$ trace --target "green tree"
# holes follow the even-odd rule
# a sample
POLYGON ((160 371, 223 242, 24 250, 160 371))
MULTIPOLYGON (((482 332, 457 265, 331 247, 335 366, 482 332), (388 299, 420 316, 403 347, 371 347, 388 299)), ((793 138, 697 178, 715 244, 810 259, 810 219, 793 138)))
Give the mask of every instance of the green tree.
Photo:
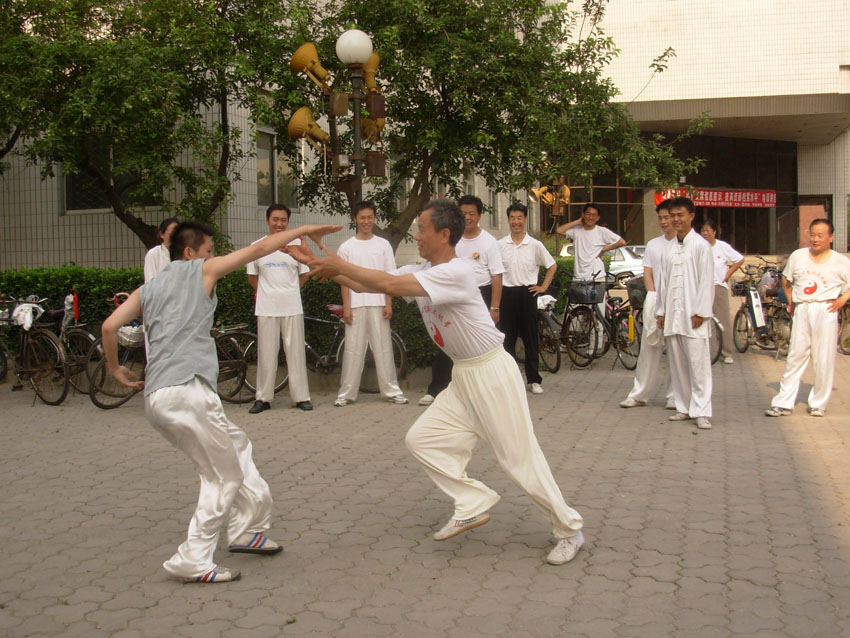
POLYGON ((66 174, 82 173, 104 193, 114 214, 149 247, 156 242, 156 230, 137 214, 139 205, 153 201, 181 216, 199 219, 215 225, 231 194, 231 184, 240 177, 239 169, 254 147, 244 142, 245 132, 233 122, 238 108, 254 114, 263 109, 267 87, 282 75, 278 65, 286 44, 284 4, 273 0, 38 0, 11 0, 19 15, 26 16, 17 29, 17 41, 23 51, 49 52, 31 66, 11 66, 5 63, 23 55, 4 46, 0 88, 12 83, 10 76, 22 75, 26 82, 36 83, 41 74, 59 78, 49 99, 43 100, 44 117, 32 124, 18 114, 19 123, 3 121, 0 133, 10 142, 16 129, 28 137, 17 139, 19 151, 41 165, 45 176, 60 164, 66 174))
MULTIPOLYGON (((389 179, 372 179, 373 190, 368 195, 378 202, 384 226, 382 232, 395 247, 402 241, 423 204, 431 197, 435 178, 457 197, 469 172, 479 174, 490 187, 509 193, 563 176, 582 182, 617 170, 622 182, 640 186, 671 187, 680 175, 698 169, 699 160, 677 158, 670 143, 660 138, 643 136, 623 105, 616 104, 617 89, 604 75, 605 67, 617 52, 614 42, 601 31, 604 0, 586 0, 581 3, 553 3, 547 0, 387 0, 380 2, 338 0, 319 4, 295 17, 304 40, 314 39, 328 69, 338 68, 333 51, 335 39, 352 24, 369 33, 382 60, 377 77, 387 100, 387 124, 383 140, 392 165, 389 179)), ((323 207, 346 212, 346 201, 331 188, 329 173, 320 161, 302 178, 301 201, 321 202, 323 207)), ((672 51, 667 51, 654 62, 653 71, 661 71, 672 51)), ((336 91, 348 81, 345 71, 336 73, 336 91)), ((289 108, 298 103, 290 97, 289 108)))

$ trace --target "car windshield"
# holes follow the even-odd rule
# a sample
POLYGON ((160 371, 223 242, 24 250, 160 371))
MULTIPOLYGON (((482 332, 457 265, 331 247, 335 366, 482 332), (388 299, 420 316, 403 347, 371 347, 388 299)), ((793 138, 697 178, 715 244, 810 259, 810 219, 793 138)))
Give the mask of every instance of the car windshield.
POLYGON ((610 257, 614 257, 616 251, 622 251, 624 258, 635 259, 639 260, 642 259, 639 255, 637 255, 634 251, 627 247, 621 247, 616 249, 607 251, 603 255, 610 257))

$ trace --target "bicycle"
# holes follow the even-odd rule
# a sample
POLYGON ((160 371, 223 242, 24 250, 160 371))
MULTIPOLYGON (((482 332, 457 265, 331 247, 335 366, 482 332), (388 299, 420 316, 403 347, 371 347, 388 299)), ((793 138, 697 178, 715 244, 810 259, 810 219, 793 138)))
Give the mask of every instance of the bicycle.
POLYGON ((787 301, 780 285, 776 265, 766 262, 761 268, 751 263, 743 268, 745 278, 732 283, 732 294, 744 298, 734 318, 733 325, 733 341, 738 352, 745 353, 751 344, 768 351, 776 351, 776 357, 787 355, 789 349, 792 319, 787 309, 787 301))
POLYGON ((66 398, 70 385, 66 351, 58 337, 39 323, 38 318, 45 313, 41 305, 47 300, 31 296, 24 300, 5 295, 0 301, 0 324, 19 325, 17 352, 13 355, 8 349, 4 340, 0 337, 0 380, 4 379, 7 373, 9 359, 14 361, 17 383, 12 390, 19 390, 27 382, 43 402, 49 405, 59 405, 66 398), (33 322, 28 326, 24 317, 29 312, 33 322))
MULTIPOLYGON (((557 321, 554 317, 555 297, 547 294, 538 296, 537 320, 538 326, 538 347, 539 359, 546 370, 553 374, 559 372, 562 357, 560 341, 558 337, 559 329, 557 321)), ((525 354, 524 343, 521 337, 516 340, 515 352, 518 363, 523 363, 525 354)))
POLYGON ((631 307, 628 302, 616 297, 608 296, 605 301, 605 315, 601 314, 597 306, 603 286, 607 289, 613 288, 615 284, 606 284, 594 281, 574 280, 569 287, 567 296, 568 302, 564 312, 564 318, 560 325, 560 340, 564 345, 571 360, 576 367, 585 367, 591 364, 594 359, 604 356, 612 344, 616 346, 617 358, 626 369, 631 370, 636 368, 640 347, 640 340, 631 307))
POLYGON ((838 336, 838 347, 840 352, 846 355, 850 355, 850 304, 845 304, 840 310, 838 314, 839 327, 838 336))
MULTIPOLYGON (((328 304, 327 309, 334 318, 326 319, 304 315, 305 324, 312 323, 316 331, 325 333, 315 347, 305 340, 308 370, 323 374, 331 374, 342 366, 345 339, 344 335, 345 323, 342 318, 343 306, 336 304, 328 304), (334 329, 328 336, 327 327, 334 329)), ((256 368, 257 354, 256 335, 246 331, 237 339, 244 340, 244 347, 243 351, 247 366, 245 387, 253 393, 256 387, 256 368)), ((360 390, 365 393, 378 393, 379 387, 374 360, 371 349, 367 349, 360 385, 360 390)), ((398 381, 406 379, 406 348, 402 339, 395 331, 391 331, 391 345, 398 381)), ((278 370, 275 385, 275 394, 289 383, 284 351, 281 343, 279 350, 278 370)))
MULTIPOLYGON (((233 403, 243 403, 249 400, 242 392, 248 370, 243 351, 237 339, 247 325, 242 324, 234 326, 213 328, 210 334, 214 337, 219 367, 217 382, 217 392, 222 400, 233 403)), ((123 405, 139 391, 119 384, 109 372, 102 351, 101 339, 92 349, 100 359, 95 365, 91 377, 90 399, 100 409, 112 409, 123 405)), ((118 363, 131 370, 138 378, 143 380, 147 361, 144 345, 144 334, 141 321, 137 319, 130 324, 119 329, 118 340, 118 363)), ((128 297, 128 293, 118 293, 108 300, 118 305, 128 297)))
POLYGON ((97 341, 97 337, 85 328, 89 324, 79 323, 79 306, 75 286, 71 293, 65 297, 63 309, 45 311, 45 316, 49 322, 55 322, 57 335, 65 348, 69 370, 69 381, 74 390, 87 395, 90 389, 90 371, 88 367, 90 350, 97 341))

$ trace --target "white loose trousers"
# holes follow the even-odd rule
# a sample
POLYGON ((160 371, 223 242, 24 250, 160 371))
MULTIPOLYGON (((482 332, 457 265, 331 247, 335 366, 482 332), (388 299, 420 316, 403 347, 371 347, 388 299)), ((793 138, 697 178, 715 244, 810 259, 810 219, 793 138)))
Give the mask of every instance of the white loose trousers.
POLYGON ((389 320, 383 318, 384 306, 363 306, 352 309, 353 323, 345 325, 345 337, 340 389, 337 398, 352 401, 357 399, 364 364, 367 344, 370 349, 375 362, 377 379, 381 395, 387 398, 403 394, 398 383, 392 349, 390 325, 389 320))
POLYGON ((260 475, 252 459, 252 445, 245 432, 226 418, 219 396, 199 376, 181 385, 162 388, 145 397, 146 416, 156 430, 194 462, 201 481, 198 504, 190 523, 187 538, 179 547, 177 551, 163 566, 171 575, 193 579, 214 568, 213 556, 224 521, 229 515, 228 538, 229 544, 246 532, 263 532, 270 527, 272 500, 268 485, 260 475))
MULTIPOLYGON (((654 396, 658 385, 658 380, 661 358, 665 347, 664 339, 659 337, 653 344, 649 339, 643 340, 640 345, 640 349, 633 387, 627 397, 636 401, 647 402, 654 396)), ((644 302, 643 317, 651 321, 655 321, 655 311, 656 291, 648 291, 644 302)), ((671 378, 668 370, 666 385, 666 399, 670 400, 674 398, 671 378)), ((643 329, 647 335, 650 329, 655 326, 648 326, 643 329)))
POLYGON ((690 418, 704 417, 708 418, 712 416, 712 376, 709 337, 689 337, 682 335, 665 336, 675 403, 677 412, 688 414, 690 418))
POLYGON ((566 503, 535 436, 528 406, 525 386, 516 361, 500 347, 482 356, 464 360, 455 360, 450 384, 415 422, 406 435, 405 443, 411 452, 425 467, 427 473, 439 488, 455 501, 454 518, 462 520, 485 512, 498 502, 501 496, 481 482, 466 475, 466 468, 477 441, 482 438, 491 445, 501 466, 515 483, 530 496, 535 505, 547 516, 553 527, 553 535, 558 538, 573 536, 583 525, 582 517, 566 503))
POLYGON ((279 348, 282 340, 287 365, 288 383, 291 400, 295 403, 310 400, 308 384, 303 313, 291 316, 257 316, 258 352, 256 401, 271 402, 274 396, 274 390, 277 373, 279 348))
POLYGON ((773 407, 793 409, 802 375, 811 359, 814 372, 814 384, 808 396, 808 404, 810 408, 825 408, 833 386, 838 324, 836 313, 828 311, 828 302, 808 302, 795 305, 794 310, 790 344, 786 364, 779 391, 770 402, 773 407))

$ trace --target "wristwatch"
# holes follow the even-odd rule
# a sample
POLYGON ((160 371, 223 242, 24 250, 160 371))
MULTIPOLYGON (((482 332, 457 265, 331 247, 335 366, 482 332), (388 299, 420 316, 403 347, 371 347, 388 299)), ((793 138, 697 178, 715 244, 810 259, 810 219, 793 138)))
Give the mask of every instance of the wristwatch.
POLYGON ((500 310, 500 308, 498 307, 490 307, 490 310, 493 311, 499 312, 500 310))

